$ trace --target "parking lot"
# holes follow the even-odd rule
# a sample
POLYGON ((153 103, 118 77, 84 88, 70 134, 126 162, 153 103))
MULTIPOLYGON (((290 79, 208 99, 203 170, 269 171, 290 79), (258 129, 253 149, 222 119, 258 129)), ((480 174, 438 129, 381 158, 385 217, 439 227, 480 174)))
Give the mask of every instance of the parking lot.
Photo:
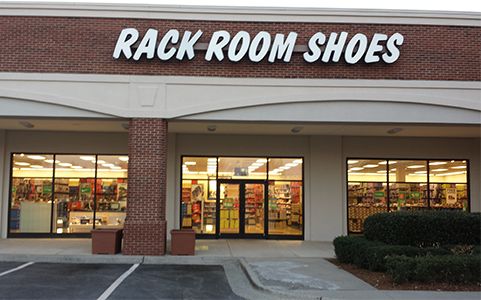
POLYGON ((0 262, 0 299, 242 299, 232 292, 222 266, 210 265, 157 265, 95 264, 41 263, 30 263, 0 262))

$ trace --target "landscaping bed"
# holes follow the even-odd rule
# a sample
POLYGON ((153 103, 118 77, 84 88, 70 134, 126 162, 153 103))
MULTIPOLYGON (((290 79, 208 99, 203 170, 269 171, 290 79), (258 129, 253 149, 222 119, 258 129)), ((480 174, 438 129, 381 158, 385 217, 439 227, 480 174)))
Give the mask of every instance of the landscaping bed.
POLYGON ((327 260, 342 269, 352 274, 376 288, 382 290, 418 290, 441 291, 481 291, 481 283, 467 284, 439 283, 433 282, 429 283, 415 282, 395 283, 392 279, 390 275, 383 272, 376 272, 361 268, 351 264, 340 263, 337 259, 329 259, 327 260))
POLYGON ((480 242, 481 214, 473 214, 462 212, 428 212, 407 212, 385 213, 372 216, 365 220, 365 236, 342 236, 335 239, 334 244, 337 260, 332 262, 378 288, 383 289, 389 289, 475 291, 481 290, 481 249, 480 242))

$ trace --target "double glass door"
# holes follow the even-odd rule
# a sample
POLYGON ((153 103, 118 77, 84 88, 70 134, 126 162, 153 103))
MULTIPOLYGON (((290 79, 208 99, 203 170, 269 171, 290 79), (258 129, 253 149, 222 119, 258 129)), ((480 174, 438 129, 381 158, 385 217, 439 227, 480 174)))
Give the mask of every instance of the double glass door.
POLYGON ((224 181, 220 180, 218 183, 217 193, 218 231, 219 237, 263 237, 265 225, 265 181, 246 181, 228 180, 224 181))

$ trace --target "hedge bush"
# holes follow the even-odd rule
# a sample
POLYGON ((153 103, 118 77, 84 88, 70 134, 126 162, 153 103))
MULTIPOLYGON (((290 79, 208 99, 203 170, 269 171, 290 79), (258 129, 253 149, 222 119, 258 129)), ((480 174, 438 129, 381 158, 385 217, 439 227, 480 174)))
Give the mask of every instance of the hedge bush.
POLYGON ((412 212, 401 211, 392 213, 382 213, 369 216, 364 223, 364 235, 368 240, 379 241, 394 245, 408 245, 425 247, 442 245, 447 244, 456 244, 479 245, 481 236, 481 213, 473 213, 450 211, 414 211, 412 212))
POLYGON ((452 253, 448 249, 438 248, 420 248, 411 246, 399 245, 389 245, 376 241, 372 241, 360 236, 343 236, 335 238, 334 242, 335 252, 336 256, 340 262, 353 264, 359 267, 375 271, 386 271, 386 257, 396 255, 403 255, 411 257, 429 255, 448 255, 452 253))
POLYGON ((429 255, 427 256, 408 257, 406 256, 390 256, 386 258, 386 265, 387 271, 392 277, 394 282, 399 283, 410 281, 433 282, 462 283, 481 283, 481 255, 455 255, 433 256, 429 255))

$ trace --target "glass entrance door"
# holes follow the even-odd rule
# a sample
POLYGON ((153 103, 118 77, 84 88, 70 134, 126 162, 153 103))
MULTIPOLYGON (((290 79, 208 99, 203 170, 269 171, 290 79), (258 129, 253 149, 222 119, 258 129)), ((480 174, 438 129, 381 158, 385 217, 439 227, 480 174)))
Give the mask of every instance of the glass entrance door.
POLYGON ((219 181, 218 191, 219 231, 219 237, 263 237, 265 232, 265 182, 251 182, 231 180, 227 181, 219 181))
POLYGON ((240 200, 241 184, 231 183, 220 183, 219 194, 219 204, 220 222, 219 226, 220 230, 220 234, 240 234, 240 213, 239 215, 240 207, 240 200))

